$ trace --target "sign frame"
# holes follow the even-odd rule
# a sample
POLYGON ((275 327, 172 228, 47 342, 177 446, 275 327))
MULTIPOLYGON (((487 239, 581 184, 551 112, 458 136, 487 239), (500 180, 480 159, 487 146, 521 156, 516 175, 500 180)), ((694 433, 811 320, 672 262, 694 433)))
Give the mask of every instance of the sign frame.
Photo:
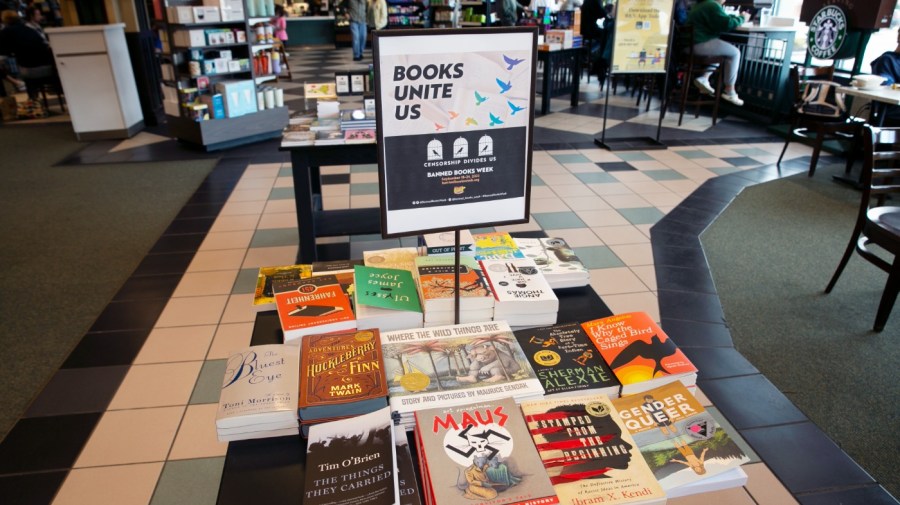
POLYGON ((493 28, 381 30, 374 32, 373 41, 376 105, 379 189, 382 237, 387 238, 529 222, 530 210, 538 27, 501 27, 493 28), (469 156, 474 145, 476 156, 469 156))
POLYGON ((614 18, 613 46, 609 74, 666 74, 671 54, 672 22, 674 11, 674 0, 616 0, 616 14, 614 18), (664 45, 660 42, 654 44, 657 50, 664 47, 665 55, 657 58, 658 53, 652 54, 646 49, 651 40, 664 36, 664 45), (629 13, 633 10, 641 9, 654 9, 656 13, 655 17, 638 19, 629 13), (625 56, 638 58, 637 68, 620 64, 625 56), (627 42, 640 47, 636 52, 624 46, 627 42), (649 59, 651 66, 646 66, 649 59))

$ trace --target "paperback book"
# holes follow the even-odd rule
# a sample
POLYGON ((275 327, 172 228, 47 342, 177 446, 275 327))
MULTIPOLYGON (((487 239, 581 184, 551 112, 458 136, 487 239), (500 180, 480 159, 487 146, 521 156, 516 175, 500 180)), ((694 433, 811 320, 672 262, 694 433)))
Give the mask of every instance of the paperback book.
MULTIPOLYGON (((431 233, 420 236, 420 249, 423 255, 433 256, 438 255, 454 255, 456 250, 456 240, 454 231, 441 232, 431 233)), ((470 231, 464 229, 459 231, 460 235, 460 245, 459 249, 461 255, 474 256, 475 252, 474 239, 470 231)))
POLYGON ((676 381, 639 394, 613 400, 613 405, 633 437, 643 457, 670 498, 744 485, 748 477, 739 466, 751 461, 741 448, 683 384, 676 381))
POLYGON ((301 264, 297 265, 275 266, 263 267, 259 268, 253 302, 253 307, 255 311, 276 310, 273 283, 277 281, 294 280, 306 278, 311 275, 311 265, 307 264, 301 264))
POLYGON ((396 458, 398 478, 400 505, 422 505, 422 501, 418 483, 414 461, 406 431, 400 426, 394 425, 394 436, 396 448, 396 458))
POLYGON ((387 406, 387 390, 378 329, 365 329, 354 331, 307 335, 302 338, 301 347, 298 412, 299 418, 304 421, 351 416, 368 413, 387 406))
POLYGON ((348 298, 337 279, 334 275, 322 275, 297 280, 279 281, 274 284, 277 311, 285 343, 299 344, 299 339, 306 334, 325 333, 356 328, 355 317, 348 298))
POLYGON ((697 379, 697 369, 677 346, 653 320, 645 312, 631 312, 583 322, 582 326, 622 385, 621 396, 642 392, 672 381, 680 381, 688 387, 694 387, 697 379))
POLYGON ((382 331, 389 331, 423 326, 423 315, 415 282, 411 272, 407 270, 355 265, 354 305, 358 326, 366 328, 377 328, 382 331))
POLYGON ((588 270, 565 240, 560 238, 521 238, 515 237, 514 242, 523 254, 534 261, 549 283, 554 289, 584 286, 590 282, 590 274, 588 270))
POLYGON ((580 505, 588 503, 643 505, 666 503, 666 495, 645 461, 608 397, 600 393, 565 398, 545 399, 523 402, 521 407, 537 449, 561 503, 565 505, 580 505))
POLYGON ((552 505, 560 502, 531 439, 527 425, 519 408, 511 397, 489 401, 474 401, 467 405, 420 410, 416 412, 416 434, 423 476, 423 492, 426 497, 426 503, 436 505, 467 503, 475 505, 552 505))
POLYGON ((334 82, 323 82, 319 83, 304 83, 304 95, 306 99, 316 98, 314 99, 331 98, 337 98, 336 90, 334 82))
POLYGON ((363 264, 361 260, 332 260, 330 261, 317 261, 312 263, 312 276, 329 275, 334 275, 337 279, 345 293, 352 299, 352 294, 354 283, 354 267, 359 264, 363 264))
POLYGON ((381 335, 386 375, 389 385, 390 406, 400 421, 408 430, 412 428, 414 411, 427 408, 452 406, 511 396, 518 400, 542 396, 544 392, 537 377, 508 325, 502 321, 483 322, 387 332, 381 335))
POLYGON ((399 247, 397 248, 363 251, 363 264, 367 266, 408 270, 415 275, 416 270, 415 259, 419 255, 417 249, 413 247, 399 247))
POLYGON ((571 396, 593 393, 604 394, 612 398, 619 397, 620 384, 579 323, 566 323, 557 325, 518 330, 513 333, 526 354, 542 385, 548 398, 571 396))
POLYGON ((374 128, 368 129, 356 129, 346 130, 344 133, 344 142, 347 144, 367 144, 376 142, 376 132, 374 128))
POLYGON ((495 300, 494 309, 494 319, 505 319, 511 326, 518 326, 517 316, 533 317, 537 314, 547 314, 547 321, 543 324, 548 325, 556 323, 559 301, 549 284, 539 270, 533 260, 526 258, 505 259, 507 260, 487 259, 480 261, 482 270, 487 278, 495 300))
MULTIPOLYGON (((456 285, 456 266, 454 258, 449 256, 420 256, 415 259, 420 297, 426 316, 429 311, 453 311, 455 307, 456 285)), ((493 308, 494 304, 493 295, 477 261, 470 257, 460 256, 459 273, 459 298, 460 310, 493 308)))
POLYGON ((524 254, 519 249, 514 240, 508 232, 487 232, 483 233, 473 234, 473 238, 475 243, 475 259, 479 260, 488 259, 501 259, 524 258, 524 254))

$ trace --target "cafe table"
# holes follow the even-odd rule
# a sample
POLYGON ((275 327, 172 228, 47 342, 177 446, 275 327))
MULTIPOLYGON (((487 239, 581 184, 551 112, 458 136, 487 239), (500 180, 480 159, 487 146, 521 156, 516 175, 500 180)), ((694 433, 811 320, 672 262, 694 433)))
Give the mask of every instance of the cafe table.
MULTIPOLYGON (((865 99, 870 101, 871 105, 869 109, 869 114, 865 121, 868 125, 879 126, 883 124, 885 113, 889 107, 900 105, 900 89, 894 89, 890 86, 880 86, 873 88, 860 88, 852 86, 837 87, 836 92, 843 95, 865 99)), ((862 184, 859 178, 854 179, 843 175, 833 175, 833 179, 838 182, 850 185, 858 189, 862 189, 862 184)))

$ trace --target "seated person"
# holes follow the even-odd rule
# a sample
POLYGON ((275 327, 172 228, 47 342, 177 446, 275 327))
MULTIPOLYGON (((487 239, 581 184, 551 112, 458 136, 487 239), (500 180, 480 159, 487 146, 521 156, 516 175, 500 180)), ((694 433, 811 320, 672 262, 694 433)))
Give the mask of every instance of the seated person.
POLYGON ((0 33, 0 55, 15 57, 17 66, 19 70, 19 77, 25 82, 29 98, 36 99, 41 85, 55 78, 56 74, 52 51, 40 33, 25 24, 16 12, 8 10, 3 12, 2 20, 5 27, 0 33))
MULTIPOLYGON (((871 73, 882 77, 886 80, 882 83, 886 85, 900 83, 900 31, 898 31, 898 46, 892 51, 888 51, 884 53, 871 62, 871 73)), ((885 112, 885 116, 883 122, 883 126, 900 126, 900 107, 896 106, 889 106, 885 112)))
MULTIPOLYGON (((739 15, 729 14, 725 12, 722 6, 725 0, 699 0, 688 13, 688 23, 694 27, 694 54, 700 56, 725 56, 726 58, 722 75, 724 85, 722 94, 722 98, 738 106, 743 105, 743 100, 739 98, 734 88, 741 56, 739 49, 730 43, 721 40, 720 35, 730 31, 746 22, 749 18, 749 13, 743 12, 739 15)), ((694 84, 705 94, 714 95, 715 91, 709 83, 709 78, 714 68, 709 68, 702 74, 694 79, 694 84)))

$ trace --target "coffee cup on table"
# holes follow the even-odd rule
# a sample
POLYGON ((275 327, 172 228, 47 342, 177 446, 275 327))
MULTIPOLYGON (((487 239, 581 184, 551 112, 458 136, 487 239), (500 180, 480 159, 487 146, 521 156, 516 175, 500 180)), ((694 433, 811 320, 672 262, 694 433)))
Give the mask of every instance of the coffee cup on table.
POLYGON ((853 77, 850 84, 854 87, 861 89, 872 89, 879 88, 884 81, 884 77, 877 75, 861 74, 853 77))

